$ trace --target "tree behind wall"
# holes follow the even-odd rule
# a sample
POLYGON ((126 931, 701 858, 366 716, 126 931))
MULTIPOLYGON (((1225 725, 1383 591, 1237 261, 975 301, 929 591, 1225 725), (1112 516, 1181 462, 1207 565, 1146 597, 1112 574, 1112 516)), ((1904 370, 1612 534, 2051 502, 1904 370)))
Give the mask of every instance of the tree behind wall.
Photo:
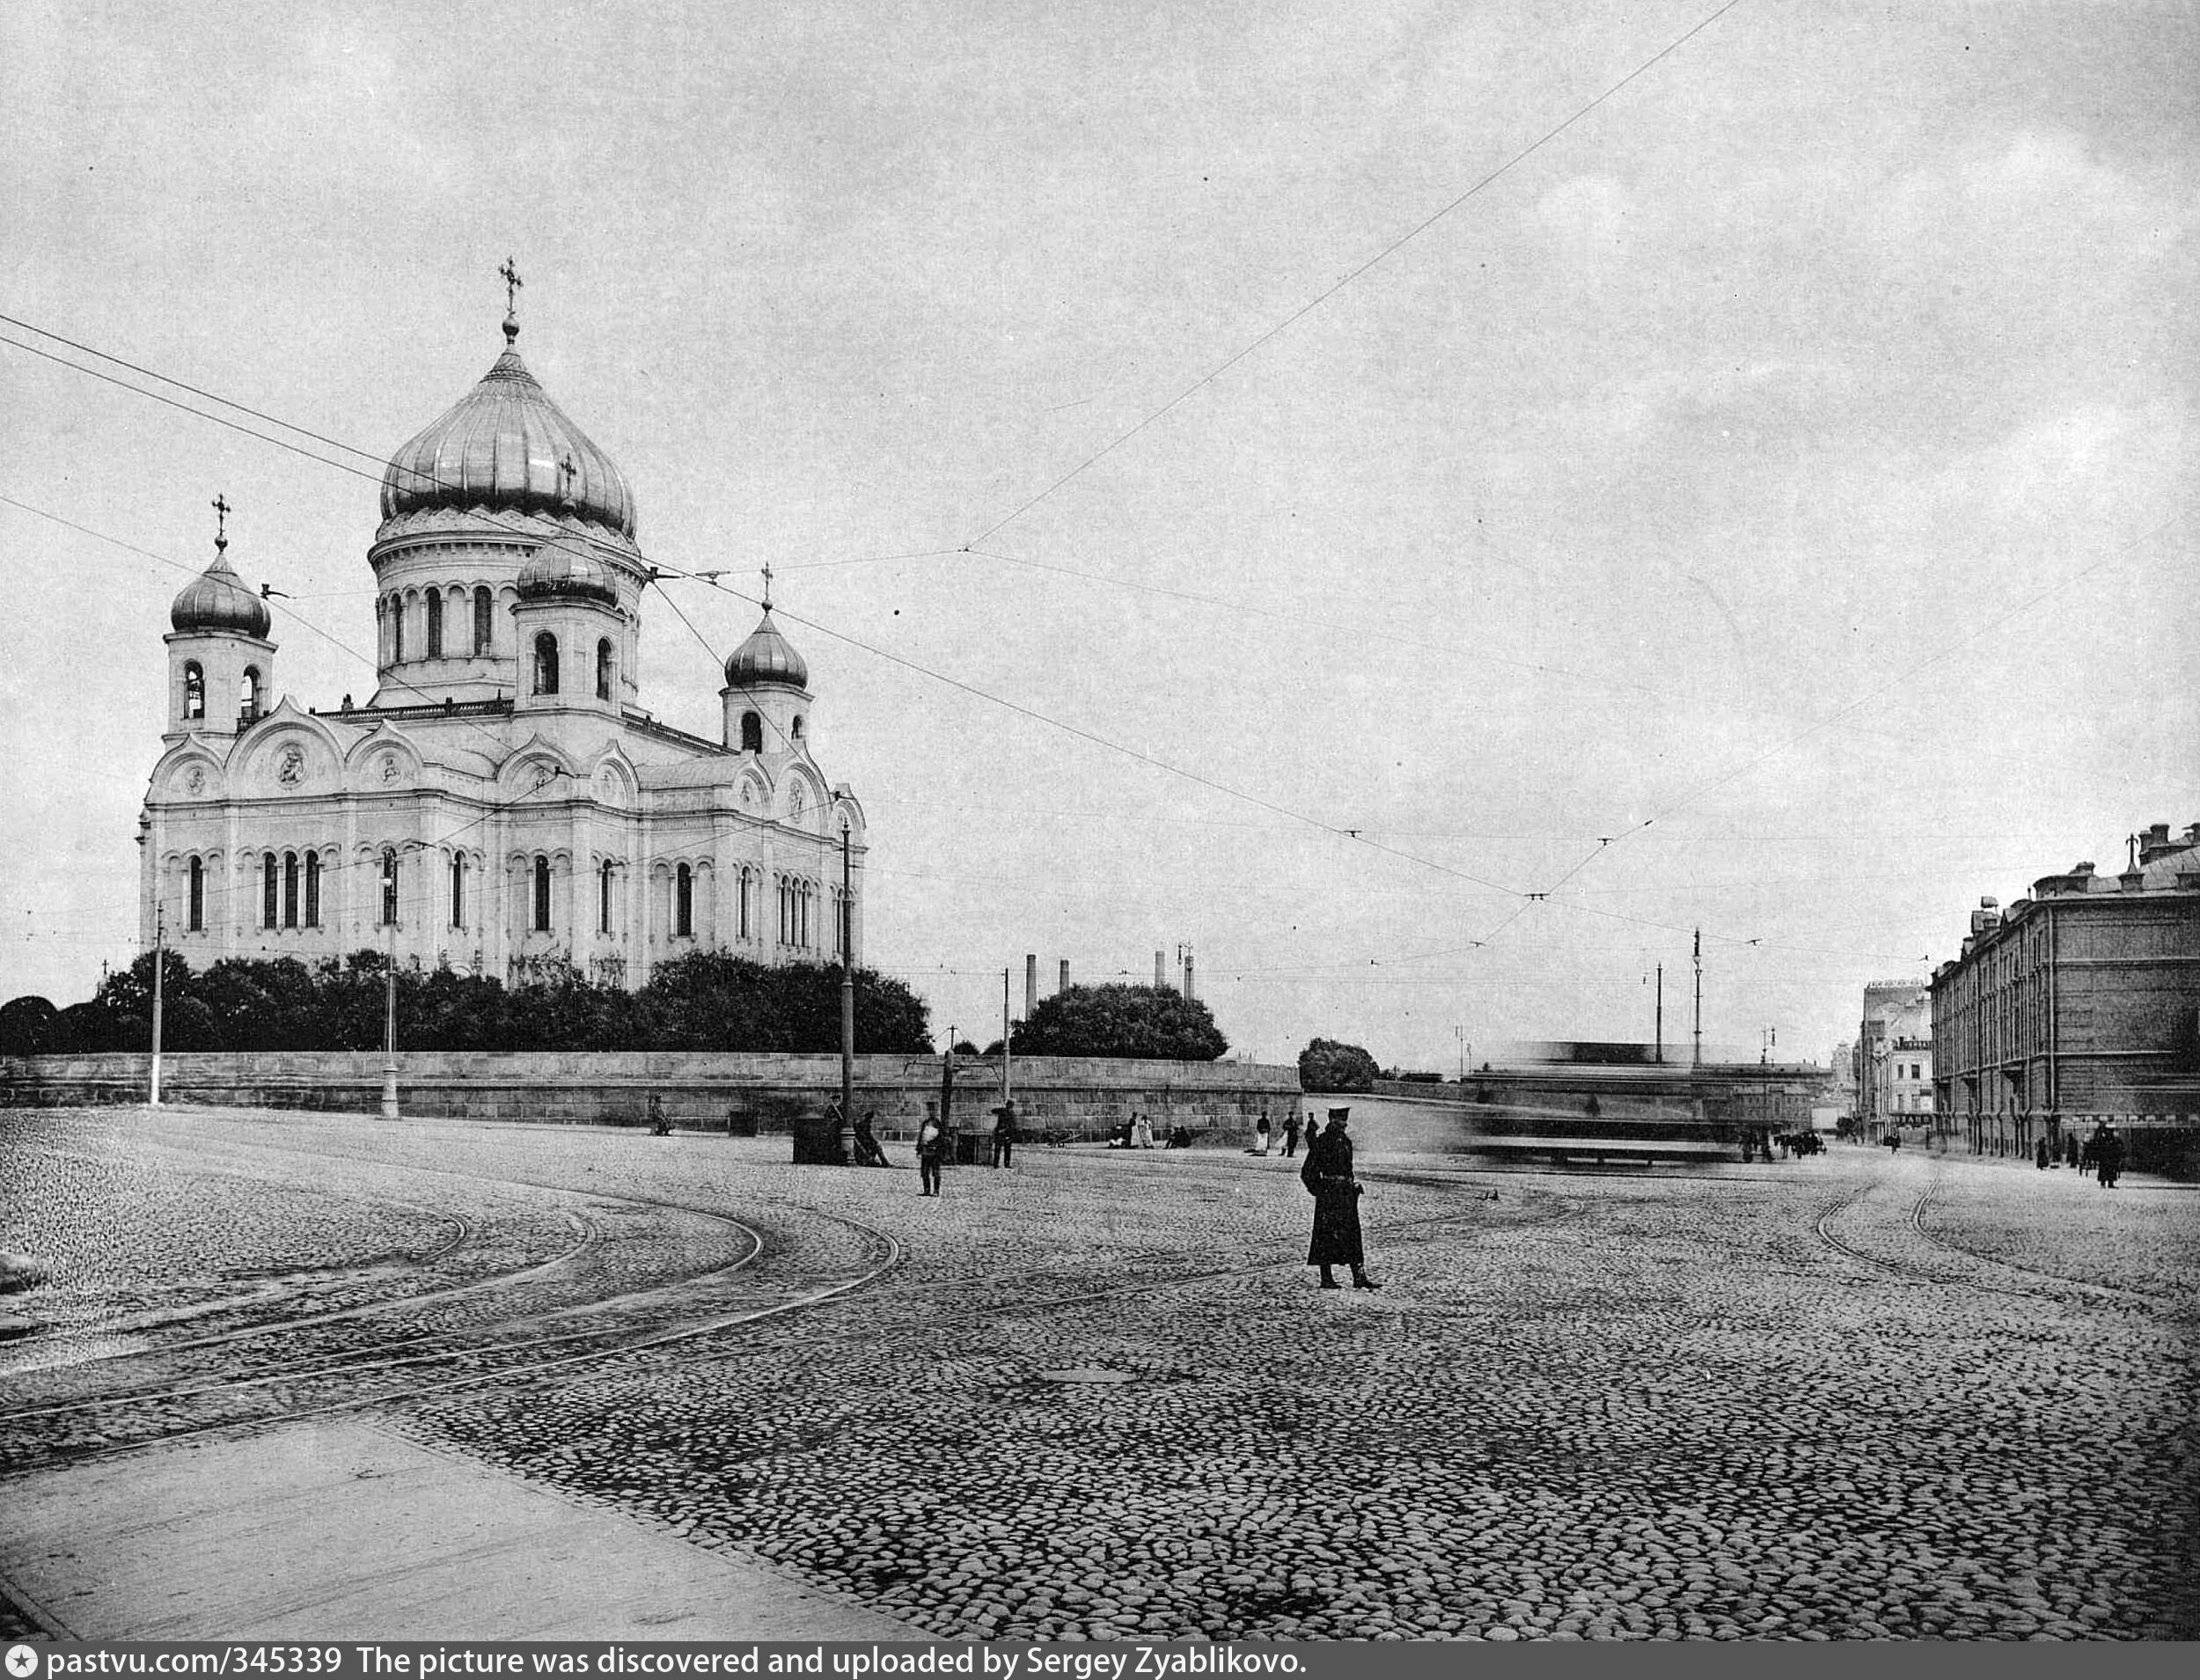
POLYGON ((1207 1061, 1221 1058, 1229 1048, 1206 1003, 1163 987, 1113 983, 1068 987, 1038 1003, 1028 1019, 1014 1026, 1012 1043, 1016 1055, 1147 1059, 1207 1061))
POLYGON ((1309 1093, 1364 1092, 1371 1090, 1381 1069, 1368 1052, 1360 1046, 1316 1038, 1299 1054, 1298 1066, 1302 1089, 1309 1093))

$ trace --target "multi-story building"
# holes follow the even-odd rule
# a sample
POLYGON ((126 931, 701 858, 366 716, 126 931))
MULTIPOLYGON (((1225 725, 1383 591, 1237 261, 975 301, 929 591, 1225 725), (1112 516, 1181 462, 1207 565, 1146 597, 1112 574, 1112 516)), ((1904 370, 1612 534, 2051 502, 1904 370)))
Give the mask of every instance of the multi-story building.
POLYGON ((1875 981, 1866 987, 1859 1034, 1852 1053, 1852 1076, 1855 1089, 1854 1119, 1859 1135, 1872 1141, 1883 1139, 1893 1111, 1888 1101, 1898 1091, 1906 1096, 1917 1087, 1916 1080, 1896 1080, 1893 1060, 1896 1023, 1903 1023, 1908 1038, 1926 1037, 1925 1058, 1914 1056, 1915 1045, 1899 1066, 1906 1069, 1912 1060, 1929 1062, 1929 1016, 1921 1028, 1917 1012, 1924 1010, 1930 993, 1922 981, 1875 981))
POLYGON ((1980 1152, 2020 1151, 2104 1117, 2132 1136, 2135 1162, 2180 1156, 2200 1129, 2200 823, 2174 837, 2166 823, 2130 837, 2128 866, 2120 875, 2102 876, 2089 861, 2035 881, 2031 895, 2003 906, 1984 899, 1955 960, 1940 965, 1932 981, 1934 1087, 1938 1101, 1980 1152))
POLYGON ((667 727, 638 704, 642 597, 657 576, 636 541, 635 500, 620 469, 554 405, 517 355, 517 319, 507 313, 503 351, 473 390, 389 460, 369 563, 375 576, 379 684, 367 703, 313 709, 277 693, 269 608, 230 565, 218 528, 215 563, 173 602, 164 741, 141 816, 143 937, 150 943, 158 915, 169 944, 200 966, 220 957, 330 957, 385 944, 400 958, 518 979, 568 965, 602 981, 638 987, 664 960, 708 949, 773 963, 821 960, 862 949, 863 812, 848 786, 829 782, 818 762, 807 665, 774 624, 767 584, 762 621, 725 664, 719 739, 667 727))

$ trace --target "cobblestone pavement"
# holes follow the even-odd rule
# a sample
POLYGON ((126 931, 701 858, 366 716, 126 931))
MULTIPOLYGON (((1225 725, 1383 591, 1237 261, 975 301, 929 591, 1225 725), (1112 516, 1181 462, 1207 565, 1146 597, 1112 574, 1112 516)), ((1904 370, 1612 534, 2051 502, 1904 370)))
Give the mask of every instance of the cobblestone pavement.
POLYGON ((121 1451, 150 1439, 351 1406, 537 1482, 657 1522, 693 1544, 754 1556, 939 1634, 1013 1638, 2200 1637, 2193 1330, 2200 1311, 2200 1193, 2129 1177, 2113 1192, 2060 1173, 1861 1151, 1686 1176, 1500 1175, 1431 1158, 1373 1164, 1365 1212, 1381 1293, 1318 1293, 1302 1263, 1309 1202, 1280 1158, 1029 1150, 1012 1172, 952 1170, 941 1199, 919 1199, 913 1174, 788 1168, 784 1141, 142 1109, 0 1113, 0 1244, 51 1263, 51 1285, 0 1304, 33 1331, 0 1346, 0 1471, 121 1451))

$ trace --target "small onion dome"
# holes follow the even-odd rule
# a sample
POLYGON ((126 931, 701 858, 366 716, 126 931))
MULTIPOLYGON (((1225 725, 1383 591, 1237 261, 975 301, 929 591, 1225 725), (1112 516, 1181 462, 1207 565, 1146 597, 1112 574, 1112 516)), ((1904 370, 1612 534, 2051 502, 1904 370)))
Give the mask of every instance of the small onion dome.
POLYGON ((539 547, 519 570, 516 591, 523 600, 543 598, 586 598, 616 605, 619 598, 617 574, 580 539, 569 539, 539 547))
POLYGON ((807 664, 774 625, 768 605, 758 627, 725 663, 726 686, 737 688, 769 684, 807 688, 807 664))
POLYGON ((380 506, 384 521, 427 508, 556 513, 562 510, 634 538, 635 511, 632 493, 618 467, 552 401, 511 347, 508 348, 471 392, 392 456, 384 476, 380 506))
POLYGON ((237 632, 265 641, 271 627, 271 615, 262 598, 250 589, 223 558, 218 558, 206 571, 186 586, 175 598, 171 609, 172 627, 179 633, 216 631, 237 632))

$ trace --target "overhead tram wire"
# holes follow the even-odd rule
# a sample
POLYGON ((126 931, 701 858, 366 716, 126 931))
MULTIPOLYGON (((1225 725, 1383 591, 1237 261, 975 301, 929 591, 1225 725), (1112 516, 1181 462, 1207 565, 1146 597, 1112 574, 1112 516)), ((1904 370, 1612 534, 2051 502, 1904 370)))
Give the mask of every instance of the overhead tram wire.
MULTIPOLYGON (((1362 833, 1300 811, 966 682, 781 606, 774 608, 791 621, 931 680, 1124 757, 1331 835, 1507 897, 1522 897, 1519 891, 1437 862, 1367 838, 1362 833)), ((659 574, 695 583, 757 605, 752 598, 709 577, 659 564, 659 574)))
POLYGON ((1193 395, 1321 306, 1547 145, 1735 8, 1744 0, 1727 0, 1639 65, 1441 207, 1261 334, 1061 476, 971 539, 964 547, 974 549, 1068 485, 1193 395))

